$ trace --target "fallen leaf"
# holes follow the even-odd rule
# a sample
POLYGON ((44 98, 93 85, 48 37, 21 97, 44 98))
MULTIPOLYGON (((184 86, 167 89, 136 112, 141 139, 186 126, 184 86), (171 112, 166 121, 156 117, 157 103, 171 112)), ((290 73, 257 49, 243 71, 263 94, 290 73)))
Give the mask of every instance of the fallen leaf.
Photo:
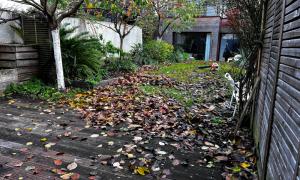
POLYGON ((138 142, 142 140, 144 138, 137 136, 136 135, 133 139, 133 141, 137 143, 138 142))
POLYGON ((30 132, 32 131, 32 128, 26 128, 24 129, 30 132))
POLYGON ((133 154, 127 154, 127 156, 130 160, 131 159, 135 157, 133 154))
POLYGON ((114 144, 114 142, 113 141, 109 141, 108 144, 109 146, 113 146, 114 144))
POLYGON ((76 173, 75 173, 71 176, 71 180, 79 180, 80 178, 80 174, 76 173))
POLYGON ((27 166, 25 169, 25 171, 30 171, 35 169, 35 166, 27 166))
POLYGON ((45 148, 49 149, 50 148, 56 144, 57 143, 49 143, 45 145, 45 148))
POLYGON ((73 162, 74 163, 70 163, 67 167, 67 169, 71 171, 77 168, 77 163, 73 162))
POLYGON ((134 171, 135 173, 140 175, 145 176, 145 175, 150 173, 150 172, 149 168, 142 166, 144 167, 137 167, 134 171))
POLYGON ((93 134, 89 137, 94 138, 95 138, 99 137, 99 134, 93 134))
POLYGON ((241 172, 241 168, 237 166, 233 167, 235 168, 232 168, 233 173, 237 173, 241 172))
POLYGON ((218 162, 223 161, 227 161, 228 159, 228 157, 226 156, 216 156, 215 158, 218 162))
POLYGON ((180 160, 176 159, 175 158, 172 162, 172 165, 176 166, 180 164, 180 160))
POLYGON ((73 174, 74 173, 68 173, 66 174, 65 174, 59 177, 62 179, 65 180, 69 180, 73 174))
POLYGON ((23 162, 18 162, 12 166, 16 167, 21 167, 23 164, 23 162))
POLYGON ((66 174, 66 171, 65 171, 61 169, 53 169, 50 171, 56 174, 61 175, 66 174))
POLYGON ((248 162, 244 162, 240 164, 241 167, 245 169, 251 166, 252 165, 248 162))
POLYGON ((5 174, 4 177, 4 178, 8 178, 12 176, 14 174, 10 173, 9 174, 5 174))
POLYGON ((159 142, 160 147, 161 146, 165 146, 165 143, 163 142, 159 142))
POLYGON ((33 145, 33 142, 27 142, 26 145, 29 146, 33 145))
POLYGON ((45 142, 49 140, 46 138, 42 138, 41 137, 40 142, 45 142))
POLYGON ((62 160, 58 159, 56 159, 55 161, 54 159, 54 164, 58 166, 62 165, 62 160))
POLYGON ((157 153, 155 154, 162 155, 166 155, 167 153, 167 152, 159 150, 154 151, 157 153))

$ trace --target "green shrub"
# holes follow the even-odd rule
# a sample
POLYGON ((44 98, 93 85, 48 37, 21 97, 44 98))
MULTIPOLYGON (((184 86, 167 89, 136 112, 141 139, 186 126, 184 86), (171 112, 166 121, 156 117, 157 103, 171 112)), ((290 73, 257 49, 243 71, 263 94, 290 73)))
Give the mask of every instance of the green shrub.
POLYGON ((105 63, 104 68, 108 71, 106 72, 113 73, 129 73, 134 72, 136 71, 138 67, 137 66, 132 60, 129 56, 124 56, 121 60, 119 57, 115 57, 107 58, 105 61, 105 63))
POLYGON ((152 59, 150 55, 150 52, 148 52, 144 51, 143 46, 140 44, 138 44, 134 46, 130 53, 131 57, 132 55, 133 62, 139 66, 147 65, 151 64, 155 64, 155 60, 152 59))
POLYGON ((170 61, 170 59, 174 51, 174 46, 164 41, 160 40, 153 40, 151 41, 150 41, 144 45, 144 52, 153 60, 158 63, 162 63, 170 61))
POLYGON ((76 94, 81 91, 80 89, 76 89, 70 90, 66 93, 59 92, 56 88, 49 86, 46 85, 41 81, 37 79, 34 79, 29 81, 22 84, 12 84, 6 88, 4 92, 5 96, 10 97, 8 96, 16 95, 20 95, 28 97, 35 99, 47 100, 48 101, 56 102, 62 99, 70 98, 75 97, 76 94))
POLYGON ((178 48, 174 48, 173 45, 167 43, 167 42, 159 40, 153 40, 146 43, 142 46, 141 44, 135 45, 130 53, 134 62, 135 63, 140 66, 145 65, 152 64, 156 64, 169 62, 176 63, 181 62, 188 59, 189 55, 185 53, 182 49, 178 48))
POLYGON ((102 35, 99 38, 88 36, 87 33, 83 33, 76 35, 73 34, 77 28, 67 28, 68 25, 65 25, 60 31, 62 52, 64 71, 66 79, 73 80, 87 80, 91 82, 98 82, 102 79, 103 71, 101 68, 104 62, 103 58, 104 59, 109 53, 114 54, 118 52, 118 51, 110 42, 105 44, 101 43, 102 39, 102 35))

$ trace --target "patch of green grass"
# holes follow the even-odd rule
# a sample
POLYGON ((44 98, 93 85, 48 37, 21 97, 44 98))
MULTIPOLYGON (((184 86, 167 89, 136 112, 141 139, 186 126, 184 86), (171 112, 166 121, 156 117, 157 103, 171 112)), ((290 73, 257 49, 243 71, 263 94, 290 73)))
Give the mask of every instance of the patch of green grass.
POLYGON ((77 89, 71 89, 66 92, 61 92, 56 89, 56 88, 49 86, 45 85, 44 83, 37 79, 33 79, 33 80, 26 82, 22 84, 11 84, 4 92, 4 93, 6 97, 10 97, 14 95, 20 95, 36 99, 44 100, 54 102, 58 102, 61 100, 71 99, 75 97, 78 93, 82 91, 83 90, 77 89))
POLYGON ((159 95, 170 98, 174 99, 180 103, 185 107, 191 107, 194 103, 194 101, 189 91, 181 91, 174 88, 161 87, 157 86, 147 85, 142 85, 138 88, 140 88, 142 92, 148 95, 159 95))
POLYGON ((212 124, 217 125, 219 125, 223 123, 224 122, 220 119, 222 118, 216 117, 211 120, 212 124))
POLYGON ((166 66, 164 66, 155 71, 151 72, 154 74, 159 75, 165 75, 169 77, 170 78, 176 79, 176 80, 181 82, 190 83, 194 82, 198 80, 197 74, 203 73, 205 72, 209 72, 209 68, 205 69, 199 69, 200 66, 204 66, 209 64, 208 63, 203 61, 189 61, 191 62, 183 63, 179 63, 173 64, 166 66))
POLYGON ((231 74, 232 78, 237 81, 239 79, 245 74, 245 71, 243 70, 233 63, 222 62, 221 64, 220 62, 220 67, 218 73, 219 75, 223 76, 227 73, 231 74))

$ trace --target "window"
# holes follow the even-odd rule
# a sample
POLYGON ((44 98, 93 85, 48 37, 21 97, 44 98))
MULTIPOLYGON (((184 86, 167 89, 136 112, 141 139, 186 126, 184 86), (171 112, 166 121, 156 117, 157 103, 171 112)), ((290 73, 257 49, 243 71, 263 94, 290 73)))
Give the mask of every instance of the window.
POLYGON ((173 43, 175 47, 183 49, 186 52, 196 59, 201 60, 202 60, 205 58, 206 42, 207 33, 193 32, 184 32, 182 33, 173 33, 173 43))
POLYGON ((237 54, 239 54, 239 50, 240 44, 239 40, 235 34, 222 34, 221 42, 220 47, 220 53, 219 60, 222 61, 227 61, 229 57, 230 58, 233 57, 237 54))

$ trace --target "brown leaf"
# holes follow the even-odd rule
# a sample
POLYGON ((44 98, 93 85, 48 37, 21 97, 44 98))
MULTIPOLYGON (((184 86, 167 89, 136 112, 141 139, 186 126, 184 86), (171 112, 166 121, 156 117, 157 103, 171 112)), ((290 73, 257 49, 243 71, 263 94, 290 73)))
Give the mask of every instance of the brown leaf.
POLYGON ((54 164, 58 166, 61 166, 62 164, 62 160, 58 159, 56 159, 55 161, 54 159, 54 164))
POLYGON ((13 165, 15 167, 21 167, 23 164, 23 162, 18 162, 13 165))
POLYGON ((75 173, 71 176, 71 180, 79 180, 80 178, 80 174, 76 173, 75 173))

